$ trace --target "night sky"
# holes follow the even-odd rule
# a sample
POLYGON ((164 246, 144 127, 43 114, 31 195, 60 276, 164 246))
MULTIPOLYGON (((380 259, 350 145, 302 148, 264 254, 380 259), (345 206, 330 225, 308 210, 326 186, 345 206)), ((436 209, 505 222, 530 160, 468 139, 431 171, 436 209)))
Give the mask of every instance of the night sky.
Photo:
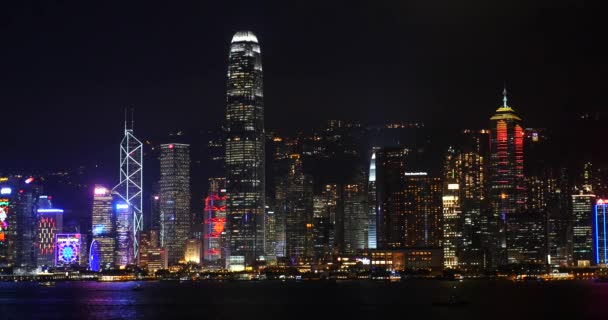
POLYGON ((135 134, 142 139, 162 136, 171 130, 215 129, 224 117, 225 76, 229 42, 234 31, 250 29, 260 38, 264 68, 266 128, 288 132, 321 125, 325 120, 336 118, 378 123, 388 120, 422 120, 430 127, 483 128, 501 100, 502 85, 506 80, 510 104, 523 118, 526 126, 565 128, 564 122, 582 111, 606 111, 608 76, 605 12, 584 1, 422 1, 317 2, 265 1, 228 2, 220 1, 43 1, 37 5, 18 0, 0 4, 0 101, 4 134, 0 168, 40 168, 68 166, 95 161, 117 163, 125 107, 135 106, 135 134))

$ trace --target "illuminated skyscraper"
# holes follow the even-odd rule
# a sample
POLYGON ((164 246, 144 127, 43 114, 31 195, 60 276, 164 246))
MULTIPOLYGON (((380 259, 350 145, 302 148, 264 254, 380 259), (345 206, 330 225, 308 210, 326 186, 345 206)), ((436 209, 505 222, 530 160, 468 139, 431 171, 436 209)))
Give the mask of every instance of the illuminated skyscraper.
POLYGON ((381 148, 376 151, 376 185, 379 209, 377 219, 377 249, 400 248, 405 247, 405 201, 406 201, 404 189, 405 159, 410 150, 403 148, 381 148))
POLYGON ((405 218, 405 236, 404 247, 439 247, 442 233, 441 225, 442 211, 442 201, 441 197, 443 188, 440 178, 429 177, 425 172, 406 172, 404 176, 405 218))
POLYGON ((14 207, 11 195, 12 195, 14 186, 6 182, 10 179, 2 176, 3 183, 0 187, 0 259, 0 266, 7 266, 11 264, 10 251, 12 239, 12 225, 9 226, 13 219, 9 219, 14 213, 12 212, 14 207))
POLYGON ((45 195, 39 196, 37 213, 38 217, 38 221, 36 231, 37 266, 45 266, 50 267, 54 265, 55 234, 62 232, 63 220, 63 214, 64 210, 55 208, 52 207, 49 197, 45 195))
POLYGON ((225 228, 226 220, 226 198, 225 179, 221 178, 209 178, 210 185, 208 195, 205 201, 205 212, 204 223, 205 227, 204 244, 204 260, 208 262, 214 262, 225 258, 226 232, 225 228))
POLYGON ((369 173, 368 178, 368 210, 369 214, 368 231, 368 249, 377 249, 377 219, 379 207, 377 202, 376 177, 376 155, 374 151, 371 157, 369 173))
POLYGON ((277 201, 279 201, 280 212, 285 218, 286 256, 294 262, 300 259, 313 256, 312 230, 313 212, 313 190, 312 178, 302 172, 302 166, 299 153, 291 155, 290 169, 288 175, 276 188, 283 190, 277 190, 277 201))
POLYGON ((31 269, 35 268, 37 263, 36 258, 36 250, 35 245, 36 241, 37 209, 38 197, 42 191, 42 187, 37 181, 32 178, 27 178, 21 185, 15 197, 14 217, 15 234, 14 250, 12 253, 14 263, 17 268, 31 269))
POLYGON ((116 224, 115 241, 116 245, 115 249, 114 264, 118 266, 124 266, 135 263, 133 260, 132 241, 133 232, 132 228, 134 225, 130 223, 130 218, 132 215, 131 206, 124 202, 120 201, 115 205, 116 219, 116 224))
POLYGON ((190 235, 190 231, 192 223, 192 215, 190 209, 190 146, 187 144, 162 144, 160 154, 160 186, 161 232, 161 245, 167 252, 167 258, 170 265, 175 264, 184 258, 185 244, 190 235))
POLYGON ((459 184, 451 177, 449 171, 444 186, 442 199, 443 209, 443 239, 442 243, 444 254, 444 266, 447 268, 458 268, 458 255, 462 240, 462 216, 461 205, 459 195, 459 184))
POLYGON ((109 189, 100 185, 95 185, 93 198, 92 217, 92 233, 93 237, 106 237, 113 236, 114 230, 114 226, 112 218, 113 213, 112 206, 112 196, 109 189))
POLYGON ((598 199, 595 206, 593 219, 594 231, 594 247, 594 251, 595 265, 607 267, 608 263, 608 202, 602 199, 598 199))
POLYGON ((239 31, 233 36, 230 47, 227 82, 226 137, 225 147, 226 151, 227 215, 227 227, 229 234, 229 255, 235 257, 231 261, 244 261, 237 268, 251 266, 259 256, 264 255, 265 170, 265 143, 262 70, 261 53, 257 37, 251 31, 239 31))
POLYGON ((331 253, 331 248, 329 239, 330 231, 330 210, 327 199, 321 195, 315 195, 313 198, 313 250, 315 258, 320 259, 331 253))
POLYGON ((482 203, 485 198, 484 191, 485 175, 484 166, 485 158, 481 149, 482 145, 487 145, 487 130, 476 131, 466 129, 460 137, 464 139, 459 143, 449 148, 446 156, 444 170, 444 189, 443 206, 444 218, 443 222, 444 238, 443 246, 445 255, 444 260, 445 265, 451 267, 457 267, 462 270, 477 270, 483 267, 483 257, 481 249, 482 219, 482 203))
POLYGON ((572 208, 573 230, 573 262, 575 266, 584 267, 590 266, 593 261, 593 245, 594 241, 593 228, 593 204, 595 200, 595 195, 582 193, 573 195, 572 196, 572 208))
POLYGON ((93 194, 92 217, 92 223, 91 227, 92 233, 92 240, 90 250, 96 250, 90 252, 89 257, 91 266, 98 270, 110 268, 114 265, 115 247, 116 243, 115 239, 115 228, 113 216, 114 209, 112 208, 113 198, 109 189, 104 186, 99 185, 95 185, 93 194), (91 262, 91 255, 94 260, 91 262))
POLYGON ((360 250, 367 249, 369 212, 367 206, 367 196, 363 183, 351 183, 344 186, 343 192, 344 214, 344 253, 349 254, 353 254, 360 250))
POLYGON ((121 263, 130 264, 134 264, 138 261, 139 247, 139 234, 143 229, 142 201, 143 193, 143 144, 133 134, 133 119, 131 122, 131 128, 128 128, 126 118, 125 125, 124 136, 120 146, 120 183, 113 188, 113 193, 119 198, 121 203, 129 206, 129 209, 121 209, 121 214, 117 214, 116 219, 117 228, 115 232, 119 233, 118 226, 123 230, 128 229, 131 234, 127 236, 121 234, 122 242, 126 237, 130 243, 123 243, 117 241, 118 248, 117 255, 121 255, 121 263), (130 217, 125 212, 125 210, 129 211, 130 217))
POLYGON ((491 210, 487 218, 488 230, 485 241, 486 248, 489 253, 490 266, 496 267, 507 263, 507 246, 506 235, 508 231, 507 222, 507 217, 523 210, 525 203, 524 195, 525 191, 523 170, 524 164, 524 152, 523 147, 524 132, 520 124, 521 119, 512 108, 507 105, 506 88, 503 92, 503 105, 496 110, 496 114, 490 118, 491 122, 491 144, 489 169, 490 178, 489 195, 491 210))

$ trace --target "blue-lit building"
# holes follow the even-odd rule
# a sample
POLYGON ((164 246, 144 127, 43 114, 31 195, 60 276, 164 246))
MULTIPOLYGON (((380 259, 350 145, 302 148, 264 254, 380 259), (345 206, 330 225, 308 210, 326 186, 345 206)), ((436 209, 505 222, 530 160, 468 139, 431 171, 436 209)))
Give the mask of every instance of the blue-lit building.
POLYGON ((101 265, 100 261, 101 253, 101 247, 99 241, 93 239, 91 243, 91 244, 89 252, 89 270, 97 272, 101 270, 101 265))
POLYGON ((377 249, 377 238, 376 234, 377 230, 377 221, 378 211, 379 207, 377 202, 376 177, 376 154, 372 152, 368 177, 368 212, 369 216, 368 229, 368 249, 377 249))
POLYGON ((594 213, 593 219, 594 233, 593 231, 594 239, 594 253, 595 263, 598 265, 602 265, 604 266, 608 264, 608 234, 607 232, 608 228, 607 223, 608 205, 608 201, 602 199, 598 199, 596 203, 594 213))

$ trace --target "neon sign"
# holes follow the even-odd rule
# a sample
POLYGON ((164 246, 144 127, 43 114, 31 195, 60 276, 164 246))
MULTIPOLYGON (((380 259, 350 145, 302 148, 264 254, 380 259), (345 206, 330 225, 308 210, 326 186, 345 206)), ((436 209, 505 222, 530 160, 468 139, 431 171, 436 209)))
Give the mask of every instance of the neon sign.
POLYGON ((11 194, 12 193, 12 189, 9 187, 4 187, 0 189, 0 194, 5 195, 11 194))
POLYGON ((40 213, 62 213, 65 211, 62 209, 38 209, 37 212, 40 213))

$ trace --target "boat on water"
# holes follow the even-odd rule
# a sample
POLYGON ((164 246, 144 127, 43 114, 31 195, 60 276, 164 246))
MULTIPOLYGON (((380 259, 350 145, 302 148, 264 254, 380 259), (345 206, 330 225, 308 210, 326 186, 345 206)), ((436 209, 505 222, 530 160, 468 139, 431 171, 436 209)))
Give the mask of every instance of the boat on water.
POLYGON ((39 285, 42 286, 49 287, 53 287, 55 286, 55 282, 53 281, 45 281, 43 282, 39 282, 39 285))
POLYGON ((389 283, 390 282, 398 282, 402 280, 401 276, 398 272, 392 271, 388 278, 389 283))

